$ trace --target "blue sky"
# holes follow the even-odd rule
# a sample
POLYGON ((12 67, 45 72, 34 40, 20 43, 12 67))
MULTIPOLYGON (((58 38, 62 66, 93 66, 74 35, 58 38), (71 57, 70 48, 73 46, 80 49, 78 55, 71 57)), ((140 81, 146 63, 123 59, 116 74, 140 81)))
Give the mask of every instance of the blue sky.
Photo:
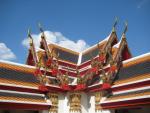
POLYGON ((30 26, 33 34, 37 35, 39 34, 39 30, 37 26, 37 22, 41 22, 47 32, 48 31, 49 35, 61 36, 63 39, 71 41, 74 44, 78 45, 78 40, 80 44, 85 44, 86 47, 94 44, 108 36, 112 28, 112 25, 114 21, 115 16, 119 17, 119 22, 117 28, 117 33, 119 40, 124 27, 124 21, 127 20, 128 22, 128 31, 126 35, 129 47, 133 56, 137 56, 145 53, 150 51, 150 0, 112 0, 114 1, 108 0, 0 0, 0 49, 1 47, 0 54, 0 59, 5 59, 1 57, 4 56, 6 60, 12 60, 16 62, 24 63, 27 56, 28 50, 23 43, 23 41, 27 36, 27 30, 30 26))

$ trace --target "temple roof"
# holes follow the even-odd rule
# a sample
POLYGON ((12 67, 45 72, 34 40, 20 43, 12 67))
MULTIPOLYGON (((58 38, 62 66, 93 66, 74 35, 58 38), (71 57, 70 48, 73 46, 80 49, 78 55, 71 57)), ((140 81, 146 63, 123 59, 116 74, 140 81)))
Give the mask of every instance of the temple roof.
MULTIPOLYGON (((100 49, 102 49, 106 46, 109 41, 113 39, 115 41, 111 43, 113 44, 112 45, 116 44, 118 39, 117 40, 117 36, 115 32, 111 32, 105 39, 99 42, 99 43, 92 46, 84 50, 85 51, 77 52, 72 50, 52 43, 48 44, 49 50, 53 50, 52 49, 56 52, 53 54, 57 55, 59 52, 59 58, 58 56, 59 60, 60 60, 70 63, 72 63, 76 65, 78 64, 79 65, 89 60, 94 57, 96 57, 99 53, 100 49)), ((36 52, 39 54, 39 53, 43 53, 44 56, 44 50, 45 52, 44 47, 42 50, 38 49, 38 51, 36 48, 36 52)), ((39 55, 37 56, 39 57, 39 55)), ((42 45, 41 46, 42 48, 42 45)))
POLYGON ((96 105, 100 105, 104 108, 124 107, 128 106, 128 103, 130 100, 132 105, 139 105, 144 102, 150 99, 150 85, 149 87, 150 79, 150 53, 145 54, 137 57, 131 58, 132 56, 129 49, 124 32, 119 42, 118 41, 116 32, 113 30, 105 39, 85 50, 81 52, 77 52, 60 46, 56 44, 47 44, 43 30, 42 29, 41 42, 40 48, 35 48, 32 37, 29 32, 29 35, 31 41, 27 60, 27 64, 23 64, 15 63, 7 61, 0 60, 0 104, 8 104, 11 109, 11 103, 16 104, 23 104, 29 108, 28 104, 29 105, 33 105, 35 109, 38 109, 39 104, 43 109, 48 109, 51 105, 49 94, 52 93, 80 92, 101 92, 105 91, 108 93, 104 99, 96 105))
POLYGON ((148 104, 147 102, 149 101, 150 97, 150 84, 149 86, 150 80, 150 53, 146 53, 146 54, 136 57, 130 59, 123 62, 122 67, 119 71, 114 82, 114 84, 111 88, 112 94, 109 94, 107 98, 102 101, 101 104, 102 107, 107 109, 124 107, 128 107, 133 105, 136 106, 136 105, 138 106, 142 104, 148 104))
POLYGON ((33 74, 35 69, 35 67, 22 64, 10 62, 8 61, 4 61, 0 60, 0 82, 1 80, 0 84, 13 84, 18 85, 27 86, 31 87, 30 86, 34 87, 37 86, 38 81, 35 78, 33 74))
POLYGON ((46 99, 44 98, 46 98, 44 94, 28 93, 15 91, 5 90, 0 90, 0 104, 1 104, 0 108, 3 109, 6 107, 5 105, 7 105, 7 110, 8 109, 16 109, 16 107, 19 109, 37 109, 35 110, 42 109, 47 109, 51 106, 51 102, 46 101, 46 99), (31 108, 29 107, 32 106, 31 108), (40 109, 39 107, 40 105, 40 109))
POLYGON ((143 75, 143 77, 150 74, 150 53, 148 53, 141 55, 124 61, 123 60, 122 67, 119 71, 116 77, 114 84, 119 84, 119 83, 127 81, 131 79, 132 81, 135 77, 135 80, 138 80, 138 77, 140 80, 143 75))
POLYGON ((150 73, 150 61, 149 60, 145 60, 145 61, 135 64, 131 65, 130 66, 121 68, 117 75, 116 80, 119 81, 117 80, 129 79, 129 78, 141 75, 144 75, 150 73))
POLYGON ((131 107, 135 106, 133 107, 139 106, 146 105, 150 104, 150 91, 149 89, 145 89, 145 90, 136 91, 132 92, 129 93, 129 92, 123 94, 119 94, 117 95, 111 96, 108 98, 103 102, 101 102, 101 107, 102 105, 103 109, 115 109, 115 108, 119 109, 120 108, 131 107))

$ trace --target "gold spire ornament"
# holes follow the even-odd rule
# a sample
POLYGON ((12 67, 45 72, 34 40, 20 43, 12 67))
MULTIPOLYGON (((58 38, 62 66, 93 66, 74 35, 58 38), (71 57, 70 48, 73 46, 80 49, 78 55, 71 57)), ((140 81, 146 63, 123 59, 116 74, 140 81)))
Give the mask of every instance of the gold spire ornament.
POLYGON ((76 68, 77 78, 77 84, 82 84, 83 82, 82 83, 82 78, 81 78, 79 70, 76 68))
POLYGON ((115 17, 115 23, 114 21, 112 32, 115 32, 115 29, 118 22, 118 17, 115 17))
POLYGON ((68 75, 69 77, 68 72, 69 71, 67 71, 64 76, 64 81, 63 81, 65 85, 68 85, 69 81, 68 75))
POLYGON ((97 112, 102 109, 101 105, 99 104, 103 96, 103 93, 105 92, 101 91, 99 92, 95 92, 95 111, 97 112))
POLYGON ((52 105, 49 110, 49 113, 58 113, 58 93, 54 92, 56 93, 51 93, 50 91, 47 95, 49 100, 52 102, 52 105))
POLYGON ((29 27, 28 32, 29 44, 32 45, 33 44, 33 40, 31 35, 31 31, 29 27))
POLYGON ((80 112, 81 113, 81 93, 77 92, 75 92, 71 94, 70 95, 69 101, 70 105, 70 112, 80 112))
POLYGON ((128 24, 126 20, 125 22, 125 27, 123 33, 124 35, 126 33, 128 29, 128 24))
MULTIPOLYGON (((38 25, 39 29, 42 34, 41 33, 41 38, 45 40, 44 30, 43 29, 41 24, 39 22, 38 25)), ((44 43, 46 43, 45 41, 44 43)), ((46 49, 46 51, 47 51, 47 50, 46 49)))
POLYGON ((30 49, 32 53, 35 64, 37 65, 38 60, 37 57, 34 45, 32 36, 31 35, 31 31, 32 30, 28 29, 28 33, 27 37, 29 38, 29 43, 30 49))
POLYGON ((42 27, 41 23, 38 23, 38 27, 39 27, 41 33, 45 32, 44 31, 42 28, 42 27))

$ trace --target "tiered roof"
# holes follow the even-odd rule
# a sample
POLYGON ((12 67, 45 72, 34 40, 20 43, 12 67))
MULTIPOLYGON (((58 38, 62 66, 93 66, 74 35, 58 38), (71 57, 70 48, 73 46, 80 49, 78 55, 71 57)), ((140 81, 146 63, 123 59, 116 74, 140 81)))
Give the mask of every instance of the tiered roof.
POLYGON ((35 70, 35 67, 21 64, 5 61, 0 60, 0 105, 1 103, 0 108, 3 109, 17 109, 15 108, 22 109, 37 109, 35 110, 42 109, 47 109, 50 107, 51 103, 46 101, 45 96, 42 92, 38 90, 39 81, 37 80, 33 74, 35 70))
POLYGON ((109 94, 106 99, 103 99, 98 105, 105 109, 124 107, 128 106, 128 101, 131 101, 131 105, 139 105, 148 102, 150 91, 149 93, 150 87, 149 88, 150 79, 149 81, 150 75, 150 54, 148 53, 139 57, 133 58, 128 47, 124 31, 120 41, 118 40, 116 32, 113 27, 113 31, 104 40, 82 52, 76 52, 72 50, 65 48, 55 44, 47 44, 45 35, 42 29, 41 42, 40 49, 35 49, 32 37, 29 32, 30 41, 30 45, 29 52, 27 59, 27 64, 22 64, 5 61, 0 60, 0 103, 3 103, 3 107, 7 104, 11 108, 12 108, 10 103, 14 104, 21 109, 32 109, 31 105, 35 109, 47 109, 51 106, 53 106, 47 97, 47 92, 55 92, 53 93, 61 92, 63 93, 73 91, 82 91, 90 93, 104 91, 109 91, 109 94), (137 98, 142 100, 138 101, 137 98))
POLYGON ((115 108, 130 107, 137 106, 146 105, 150 104, 150 65, 150 53, 148 53, 134 58, 128 59, 130 60, 123 61, 123 65, 121 69, 120 69, 118 73, 115 81, 114 82, 114 86, 113 84, 111 88, 112 92, 112 95, 111 95, 106 99, 102 102, 101 101, 101 106, 106 109, 106 108, 109 109, 113 108, 114 110, 115 108))

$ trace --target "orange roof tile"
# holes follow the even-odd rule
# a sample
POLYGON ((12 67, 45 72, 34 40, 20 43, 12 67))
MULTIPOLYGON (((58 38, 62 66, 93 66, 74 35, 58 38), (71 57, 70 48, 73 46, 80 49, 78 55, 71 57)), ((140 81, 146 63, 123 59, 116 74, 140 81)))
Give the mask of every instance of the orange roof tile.
POLYGON ((0 83, 8 84, 17 85, 24 86, 35 87, 39 88, 37 87, 41 84, 37 83, 32 83, 26 82, 15 80, 6 79, 0 78, 0 83))
POLYGON ((150 74, 145 74, 141 75, 129 78, 121 80, 116 81, 112 84, 116 85, 126 83, 135 81, 145 79, 150 78, 150 74))
POLYGON ((105 101, 109 101, 113 100, 122 99, 135 97, 142 96, 149 96, 150 94, 150 92, 142 92, 140 93, 139 93, 135 94, 137 93, 132 94, 128 94, 120 96, 117 96, 113 97, 113 96, 106 99, 105 101))
POLYGON ((0 68, 4 68, 18 71, 23 72, 30 73, 34 73, 35 72, 35 68, 34 67, 30 68, 32 67, 28 67, 28 65, 26 65, 22 66, 9 63, 0 62, 0 68))

